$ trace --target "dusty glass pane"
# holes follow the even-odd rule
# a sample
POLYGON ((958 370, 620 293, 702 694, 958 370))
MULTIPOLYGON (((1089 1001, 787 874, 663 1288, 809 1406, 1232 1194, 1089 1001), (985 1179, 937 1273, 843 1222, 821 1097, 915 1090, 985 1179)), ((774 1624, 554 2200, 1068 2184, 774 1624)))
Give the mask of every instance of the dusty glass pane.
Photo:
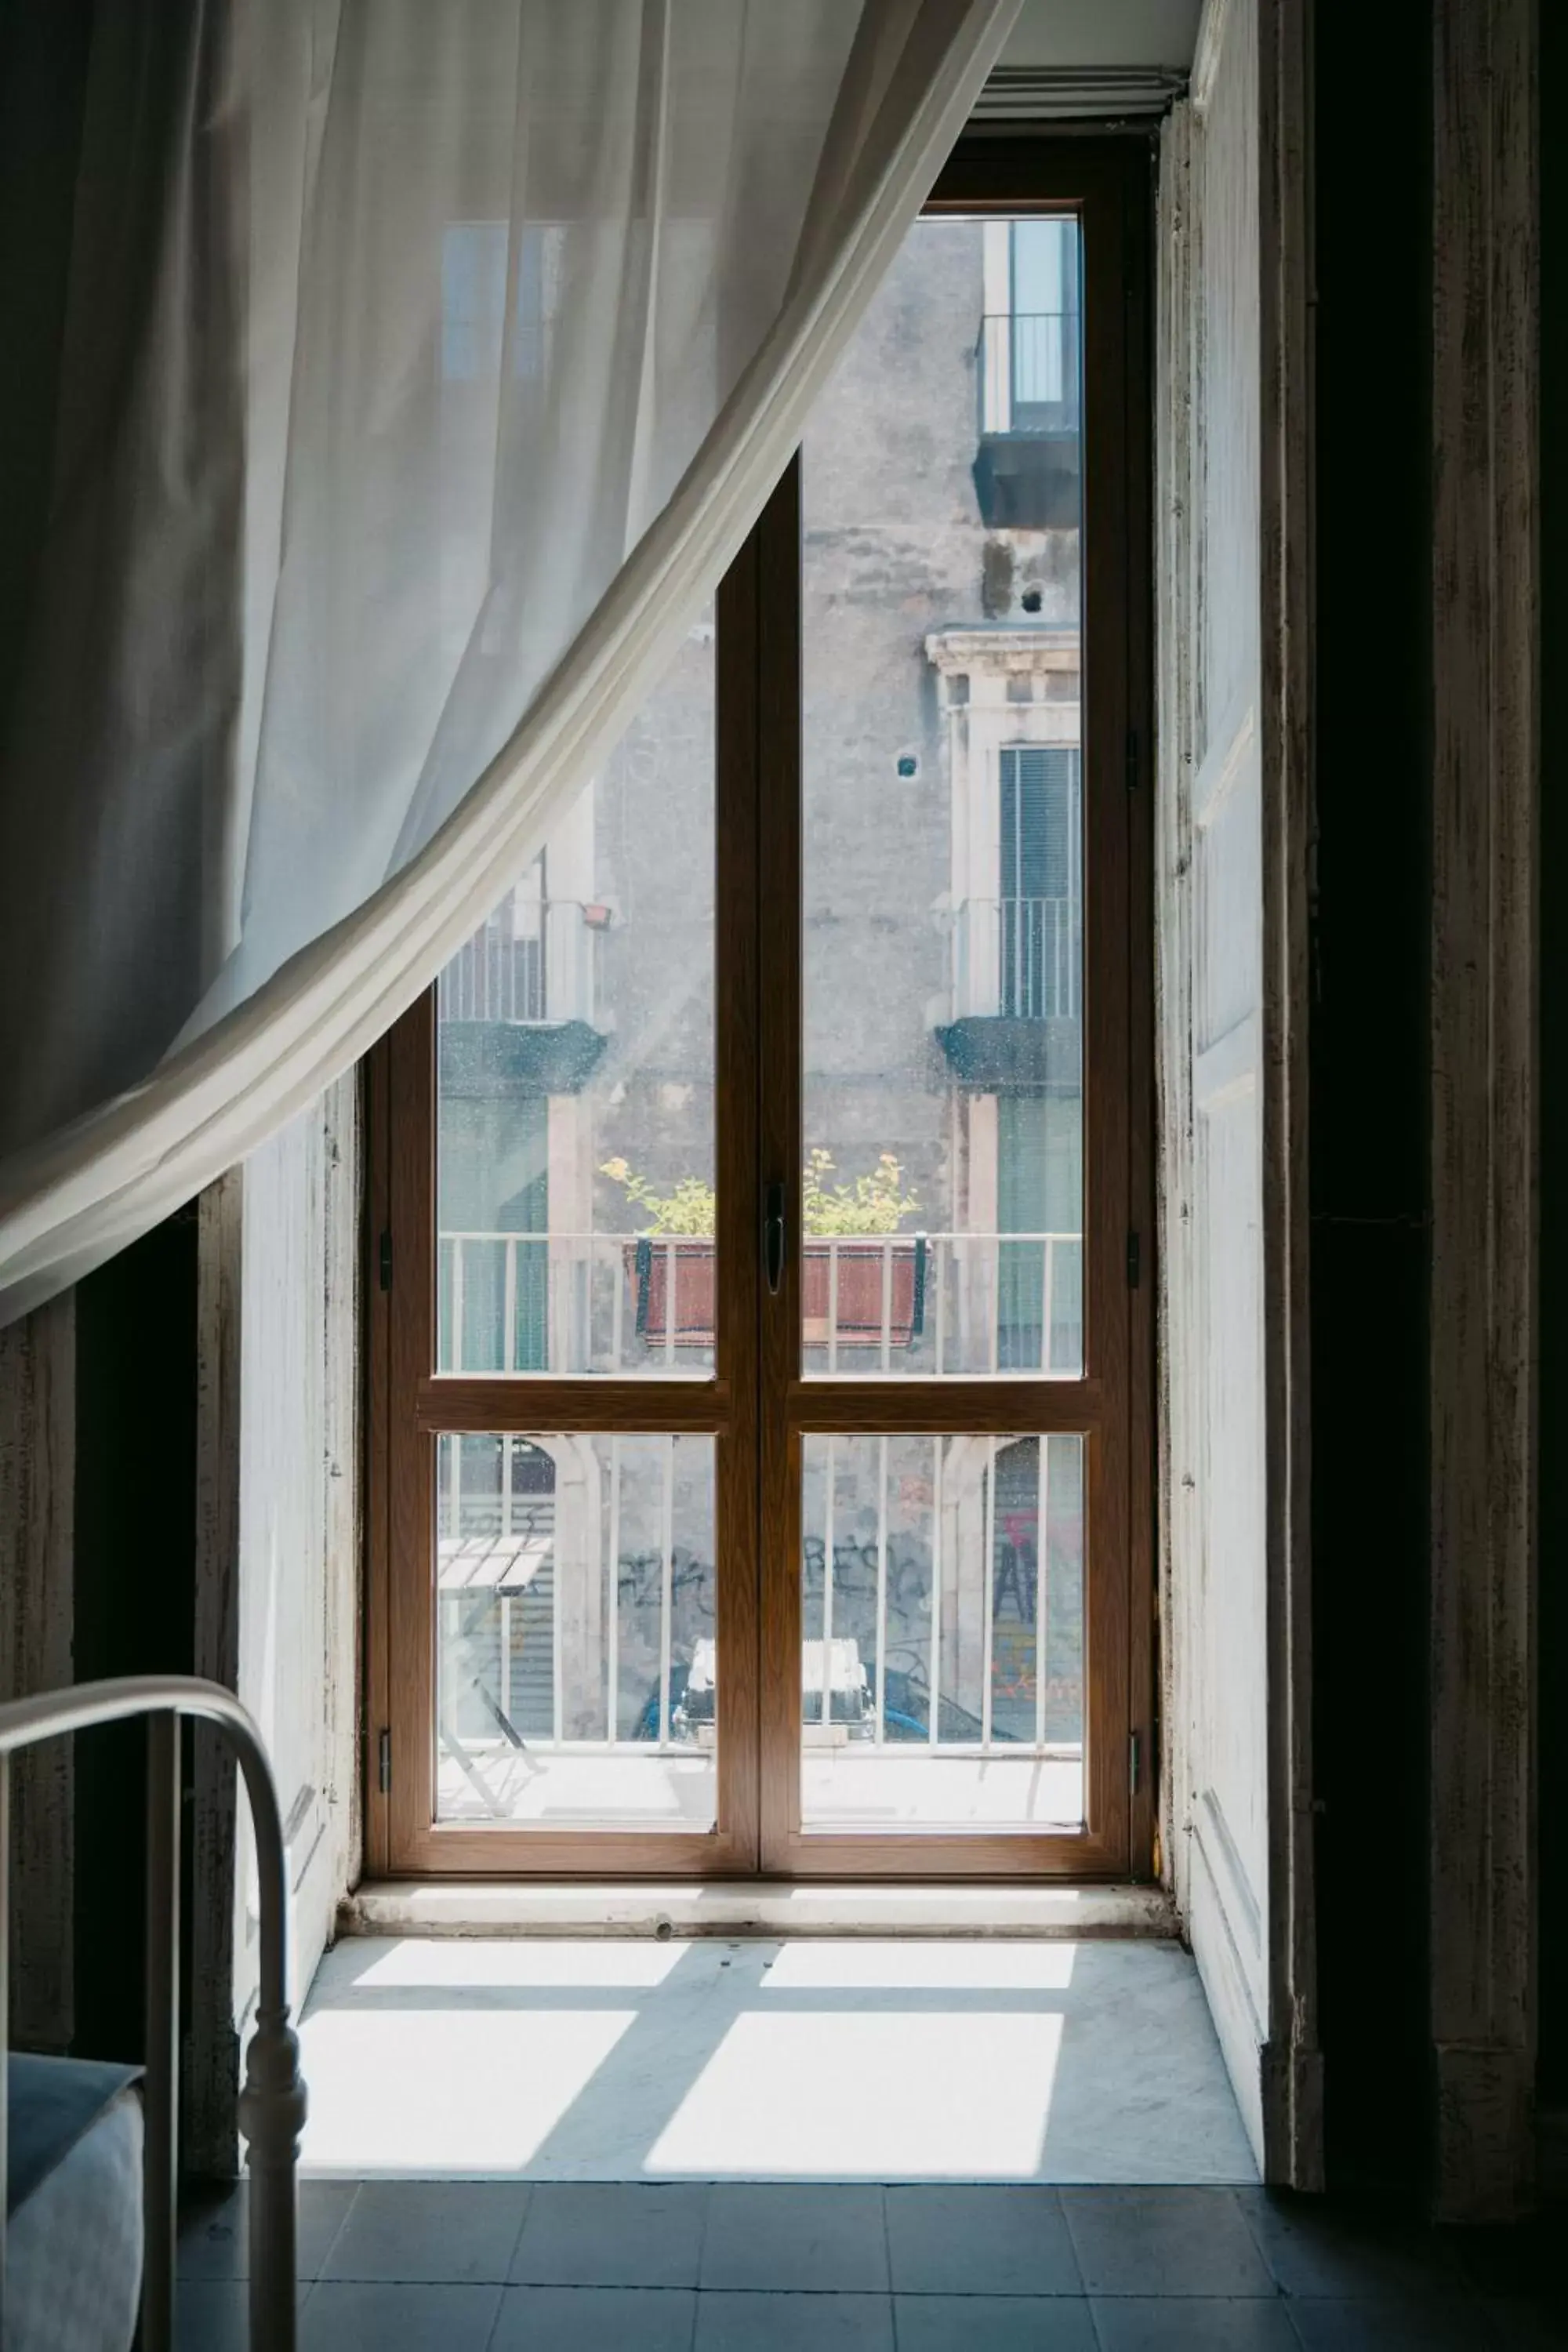
POLYGON ((437 1448, 437 1661, 435 1713, 438 1819, 582 1828, 709 1829, 716 1817, 714 1442, 709 1435, 442 1435, 437 1448))
POLYGON ((710 1375, 714 1361, 713 634, 710 617, 699 624, 604 771, 584 789, 528 873, 441 974, 437 995, 437 1370, 458 1373, 710 1375))
POLYGON ((923 220, 912 230, 812 417, 804 451, 805 908, 805 1133, 808 1161, 802 1257, 805 1363, 811 1374, 1080 1374, 1082 1367, 1082 1063, 1084 888, 1081 718, 1079 228, 1073 218, 923 220))
POLYGON ((1084 1440, 1075 1433, 1047 1436, 808 1435, 803 1444, 802 1673, 802 1818, 806 1828, 1037 1830, 1082 1822, 1084 1732, 1084 1440))

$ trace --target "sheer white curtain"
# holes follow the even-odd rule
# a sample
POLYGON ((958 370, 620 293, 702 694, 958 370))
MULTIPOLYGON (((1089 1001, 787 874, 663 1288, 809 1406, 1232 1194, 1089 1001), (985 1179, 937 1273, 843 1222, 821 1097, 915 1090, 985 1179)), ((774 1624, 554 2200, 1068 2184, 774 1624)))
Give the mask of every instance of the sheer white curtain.
POLYGON ((370 1045, 484 917, 624 727, 741 542, 799 436, 810 402, 928 190, 1002 43, 1018 0, 279 0, 240 7, 149 0, 109 16, 107 86, 137 104, 89 103, 49 535, 5 741, 1 816, 0 1321, 72 1281, 249 1150, 370 1045), (115 173, 157 197, 117 216, 115 173), (89 174, 97 118, 116 163, 89 174))

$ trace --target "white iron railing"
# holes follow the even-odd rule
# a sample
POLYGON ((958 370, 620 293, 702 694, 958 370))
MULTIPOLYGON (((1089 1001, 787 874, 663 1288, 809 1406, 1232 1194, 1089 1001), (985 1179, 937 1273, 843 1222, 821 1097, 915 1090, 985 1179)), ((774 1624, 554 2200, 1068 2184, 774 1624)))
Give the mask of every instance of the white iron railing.
POLYGON ((254 2352, 292 2352, 296 2338, 296 2162, 307 2103, 287 1999, 287 1883, 283 1833, 275 1785, 258 1729, 234 1696, 216 1684, 186 1676, 135 1676, 100 1681, 0 1706, 0 2343, 4 2343, 9 1916, 8 1892, 11 1758, 32 1745, 141 1716, 148 1724, 146 2002, 144 2069, 143 2265, 140 2344, 142 2352, 170 2352, 173 2337, 178 2170, 178 2115, 181 1766, 179 1722, 186 1715, 216 1724, 236 1755, 246 1785, 254 1828, 259 1895, 259 1993, 238 2113, 249 2159, 249 2339, 254 2352))
MULTIPOLYGON (((927 1747, 948 1758, 1078 1754, 1082 1740, 1047 1740, 1049 1589, 1048 1524, 1051 1507, 1050 1443, 1045 1435, 1037 1440, 1032 1592, 1034 1717, 1032 1739, 1015 1732, 998 1738, 994 1719, 994 1682, 993 1643, 996 1612, 996 1475, 998 1448, 1015 1441, 992 1435, 984 1440, 983 1486, 984 1524, 978 1563, 961 1561, 977 1586, 982 1643, 977 1679, 981 1708, 978 1738, 956 1738, 941 1730, 943 1704, 957 1707, 956 1696, 944 1691, 942 1601, 946 1576, 942 1551, 947 1436, 934 1435, 925 1441, 931 1445, 931 1542, 929 1591, 929 1649, 926 1686, 927 1747)), ((868 1750, 876 1754, 891 1744, 907 1750, 908 1738, 889 1742, 886 1727, 889 1597, 889 1437, 847 1441, 829 1434, 812 1441, 824 1450, 822 1642, 806 1646, 821 1655, 822 1683, 816 1721, 826 1723, 829 1717, 838 1554, 835 1528, 838 1448, 847 1442, 875 1444, 878 1450, 875 1579, 875 1691, 868 1750)))
POLYGON ((453 1635, 460 1647, 462 1611, 496 1604, 500 1636, 496 1687, 482 1694, 488 1712, 522 1745, 598 1753, 621 1745, 638 1754, 675 1748, 669 1722, 675 1566, 676 1437, 668 1433, 638 1439, 641 1448, 659 1447, 658 1549, 658 1729, 656 1741, 623 1738, 620 1721, 621 1534, 626 1470, 621 1436, 609 1434, 605 1520, 609 1572, 595 1547, 595 1574, 605 1579, 604 1734, 565 1736, 566 1676, 553 1507, 548 1538, 541 1540, 530 1522, 540 1498, 515 1494, 514 1458, 531 1441, 510 1434, 501 1435, 499 1492, 489 1486, 478 1499, 465 1495, 461 1444, 450 1441, 440 1447, 437 1496, 437 1587, 443 1604, 458 1622, 453 1635), (510 1720, 512 1611, 545 1570, 551 1584, 551 1729, 521 1736, 510 1720), (474 1534, 473 1522, 480 1514, 489 1523, 474 1534))
POLYGON ((440 1022, 531 1024, 595 1018, 596 941, 609 924, 610 909, 569 899, 519 899, 510 896, 443 969, 437 983, 437 1014, 440 1022))
POLYGON ((954 1018, 1003 1016, 1031 1020, 1078 1020, 1081 1015, 1082 910, 1079 898, 1073 896, 963 900, 953 914, 952 1014, 954 1018))
POLYGON ((691 1742, 673 1723, 672 1672, 675 1659, 677 1439, 669 1433, 627 1441, 610 1433, 602 1509, 592 1512, 592 1575, 600 1580, 600 1636, 590 1678, 603 1686, 603 1731, 585 1727, 580 1688, 570 1677, 564 1649, 568 1619, 583 1613, 563 1604, 554 1496, 516 1493, 513 1459, 531 1441, 507 1433, 500 1437, 499 1482, 473 1496, 465 1490, 462 1444, 448 1439, 439 1447, 437 1503, 438 1595, 440 1613, 438 1744, 493 1816, 504 1818, 510 1808, 490 1784, 484 1756, 506 1749, 525 1764, 543 1756, 689 1754, 691 1742), (658 1447, 657 1633, 651 1642, 655 1720, 651 1737, 626 1727, 622 1702, 623 1587, 629 1563, 622 1557, 628 1443, 636 1443, 645 1487, 649 1450, 658 1447), (531 1593, 548 1583, 550 1728, 518 1726, 513 1689, 513 1613, 531 1593), (465 1699, 477 1709, 482 1728, 466 1733, 460 1716, 465 1699))
POLYGON ((976 346, 977 389, 982 434, 1069 434, 1079 429, 1081 315, 1075 310, 1035 313, 998 312, 984 315, 976 346))
MULTIPOLYGON (((1024 1372, 1078 1377, 1081 1368, 1082 1235, 1065 1230, 1007 1234, 979 1232, 805 1237, 801 1246, 807 1371, 862 1376, 868 1370, 937 1378, 1024 1372)), ((438 1370, 444 1373, 647 1374, 702 1377, 712 1368, 716 1245, 711 1236, 458 1232, 438 1235, 438 1370)))
MULTIPOLYGON (((437 1501, 441 1644, 437 1737, 444 1754, 493 1819, 507 1818, 513 1807, 496 1769, 509 1759, 531 1778, 556 1758, 688 1756, 712 1738, 714 1641, 687 1624, 680 1652, 693 1675, 679 1694, 671 1685, 676 1650, 676 1438, 608 1436, 604 1486, 563 1544, 551 1503, 547 1528, 534 1496, 513 1496, 513 1453, 530 1440, 501 1436, 500 1481, 465 1494, 460 1444, 442 1444, 437 1501), (521 1601, 548 1590, 549 1717, 514 1720, 512 1612, 521 1601), (660 1530, 657 1562, 622 1556, 626 1444, 646 1450, 637 1517, 660 1530), (642 1572, 632 1716, 622 1686, 627 1570, 642 1572), (592 1619, 599 1629, 574 1669, 563 1648, 592 1619), (597 1596, 562 1590, 563 1564, 598 1585, 597 1596), (658 1497, 648 1492, 647 1449, 658 1448, 658 1497), (700 1685, 703 1705, 694 1716, 690 1699, 700 1685)), ((897 1616, 922 1622, 916 1696, 927 1710, 924 1747, 950 1758, 1079 1754, 1082 1738, 1047 1738, 1051 1585, 1052 1441, 1037 1438, 1032 1496, 1007 1510, 1002 1531, 1016 1553, 1014 1595, 1021 1625, 1027 1619, 1032 1722, 995 1723, 999 1451, 1016 1441, 989 1435, 965 1449, 963 1492, 953 1491, 951 1436, 844 1438, 827 1434, 807 1440, 820 1470, 807 1484, 821 1542, 820 1573, 803 1592, 809 1629, 802 1642, 803 1736, 807 1748, 853 1744, 855 1754, 919 1753, 919 1738, 889 1727, 891 1448, 899 1445, 898 1484, 908 1486, 911 1447, 930 1445, 928 1547, 917 1601, 900 1597, 897 1616), (865 1537, 837 1540, 841 1463, 852 1444, 862 1480, 875 1448, 874 1593, 868 1629, 865 1537), (966 1513, 971 1533, 956 1561, 943 1557, 966 1513), (860 1659, 863 1645, 871 1651, 869 1687, 860 1659), (944 1626, 944 1606, 959 1611, 959 1622, 944 1626)), ((864 1486, 854 1506, 858 1524, 870 1517, 864 1486)), ((1064 1498, 1069 1523, 1076 1515, 1073 1479, 1064 1498)))

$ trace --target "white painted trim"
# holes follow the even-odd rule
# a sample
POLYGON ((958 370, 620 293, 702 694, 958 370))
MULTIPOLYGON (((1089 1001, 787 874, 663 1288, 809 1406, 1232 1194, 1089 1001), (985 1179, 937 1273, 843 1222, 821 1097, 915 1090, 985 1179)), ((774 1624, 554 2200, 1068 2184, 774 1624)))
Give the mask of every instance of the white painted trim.
POLYGON ((1020 1937, 1057 1938, 1129 1937, 1170 1939, 1177 1934, 1174 1909, 1163 1889, 1140 1885, 1071 1886, 839 1885, 751 1882, 689 1884, 537 1883, 445 1880, 366 1883, 344 1899, 338 1915, 339 1935, 495 1936, 643 1936, 677 1935, 1020 1937))
POLYGON ((1193 823, 1201 829, 1212 825, 1249 764, 1259 756, 1257 708, 1250 695, 1241 697, 1215 729, 1191 793, 1193 823))
POLYGON ((1196 37, 1189 86, 1192 108, 1200 121, 1209 109, 1220 60, 1224 52, 1229 30, 1231 0, 1205 0, 1196 37))
POLYGON ((1257 1086, 1259 1046, 1259 1018, 1256 1010, 1249 1010, 1211 1042, 1193 1054, 1192 1092, 1195 1106, 1206 1113, 1215 1110, 1230 1095, 1253 1091, 1257 1086))
POLYGON ((1092 66, 1003 65, 993 68, 972 111, 972 122, 1091 121, 1157 116, 1166 111, 1186 89, 1187 76, 1178 68, 1161 66, 1092 66))
POLYGON ((1196 245, 1191 193, 1192 108, 1184 101, 1173 109, 1161 134, 1156 210, 1155 392, 1156 635, 1155 930, 1159 1331, 1158 1510, 1162 1744, 1160 1845, 1166 1877, 1181 1916, 1189 1912, 1187 1733, 1192 1595, 1181 1565, 1194 1556, 1194 1441, 1188 1385, 1174 1377, 1172 1334, 1193 1327, 1190 1203, 1185 1180, 1193 1151, 1191 967, 1185 950, 1191 889, 1192 664, 1186 657, 1194 620, 1194 565, 1189 505, 1193 471, 1193 280, 1196 245))
POLYGON ((1264 2073, 1259 2054, 1266 2039, 1266 2021, 1258 2012, 1251 1991, 1253 1967, 1238 1944, 1233 1924, 1237 1885, 1236 1872, 1223 1866, 1217 1874, 1214 1864, 1225 1848, 1211 1836, 1206 1839, 1195 1829, 1190 1843, 1194 1878, 1206 1882, 1212 1900, 1194 1899, 1188 1918, 1191 1946, 1245 2127, 1256 2156, 1267 2147, 1268 2136, 1262 2090, 1264 2073))
POLYGON ((1321 2061, 1317 2051, 1311 1786, 1307 1254, 1307 885, 1310 810, 1311 498, 1309 0, 1206 0, 1188 102, 1175 106, 1163 132, 1159 185, 1156 401, 1158 667, 1156 866, 1160 1104, 1162 1620, 1166 1751, 1161 1840, 1245 2117, 1267 2179, 1307 2189, 1321 2179, 1321 2061), (1206 1444, 1201 1393, 1206 1311, 1197 1234, 1204 1161, 1203 1114, 1256 1090, 1261 1142, 1263 1529, 1267 1873, 1243 1870, 1207 1776, 1197 1710, 1216 1703, 1208 1683, 1206 1444), (1241 166, 1210 140, 1234 137, 1238 105, 1257 69, 1258 438, 1258 663, 1226 680, 1227 708, 1205 710, 1205 647, 1217 619, 1238 627, 1241 610, 1213 611, 1203 529, 1214 461, 1235 467, 1236 452, 1209 452, 1211 372, 1236 358, 1208 350, 1205 268, 1230 265, 1247 231, 1211 174, 1241 166), (1223 1005, 1217 1032, 1207 1035, 1195 964, 1202 914, 1196 875, 1205 850, 1243 785, 1260 805, 1260 980, 1253 1000, 1223 1005))
MULTIPOLYGON (((283 1803, 293 1997, 301 2000, 360 1860, 357 1650, 360 1592, 358 1317, 360 1194, 356 1076, 350 1074, 251 1159, 202 1193, 198 1234, 196 1564, 194 1636, 198 1670, 250 1705, 272 1751, 283 1803)), ((193 2170, 222 2177, 237 2165, 239 2028, 254 2002, 258 1967, 255 1864, 248 1819, 238 1811, 233 1758, 198 1731, 193 1828, 193 1991, 185 2063, 185 2145, 193 2170)))
POLYGON ((1267 1424, 1269 1867, 1268 2038, 1264 2047, 1265 2179, 1305 2190, 1323 2187, 1322 2064, 1318 2023, 1312 1696, 1309 1062, 1310 971, 1309 881, 1314 825, 1314 488, 1311 0, 1262 0, 1259 15, 1261 699, 1263 953, 1264 1314, 1267 1424))

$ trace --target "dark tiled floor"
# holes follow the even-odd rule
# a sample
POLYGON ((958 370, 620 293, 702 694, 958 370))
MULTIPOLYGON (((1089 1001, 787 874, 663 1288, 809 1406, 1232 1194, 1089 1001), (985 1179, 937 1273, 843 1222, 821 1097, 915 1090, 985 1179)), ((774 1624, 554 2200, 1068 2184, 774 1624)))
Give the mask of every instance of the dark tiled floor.
MULTIPOLYGON (((1531 2352, 1568 2344, 1568 2297, 1558 2221, 1514 2231, 1447 2235, 1259 2190, 1209 2189, 538 2184, 306 2181, 300 2190, 301 2352, 1531 2352)), ((238 2191, 192 2212, 183 2231, 178 2339, 184 2352, 241 2352, 245 2345, 245 2200, 238 2191)))

